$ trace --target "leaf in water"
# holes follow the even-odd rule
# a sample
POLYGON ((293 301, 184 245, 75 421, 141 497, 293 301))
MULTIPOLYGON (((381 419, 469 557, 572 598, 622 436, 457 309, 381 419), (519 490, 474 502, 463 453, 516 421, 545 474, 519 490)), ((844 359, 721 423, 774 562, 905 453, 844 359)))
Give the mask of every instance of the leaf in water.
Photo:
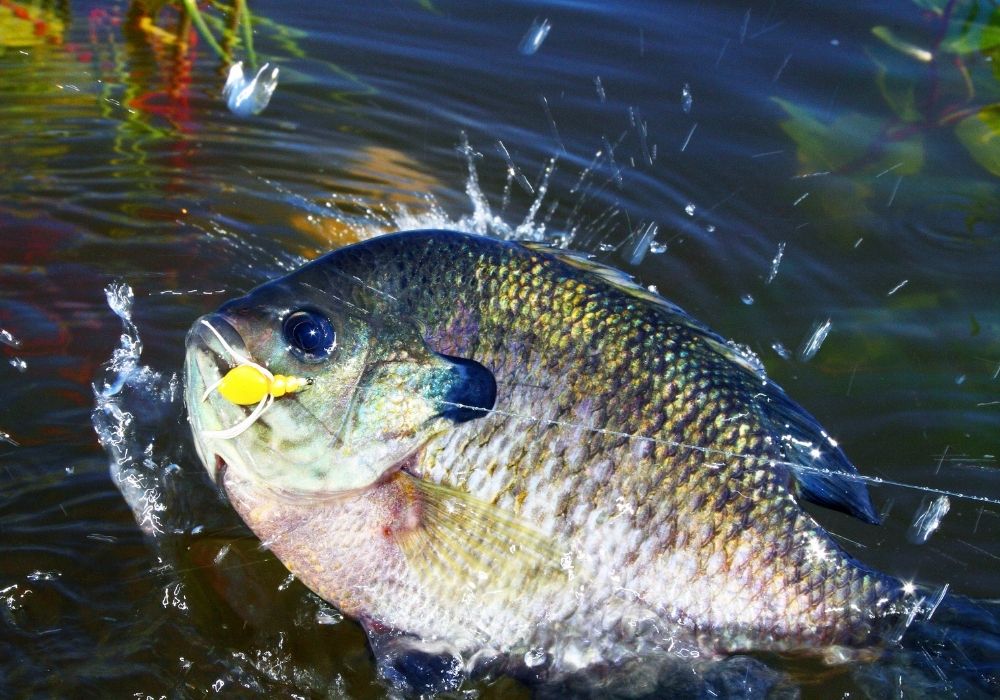
POLYGON ((1000 176, 1000 103, 986 107, 959 122, 955 129, 956 136, 977 163, 994 175, 1000 176))
POLYGON ((888 45, 903 54, 922 62, 930 62, 933 58, 933 52, 918 46, 899 37, 890 28, 880 25, 872 28, 872 33, 888 45))
POLYGON ((798 159, 805 173, 820 171, 834 171, 849 163, 861 158, 868 149, 869 144, 877 137, 881 127, 880 120, 854 113, 829 121, 818 118, 811 110, 778 98, 772 98, 787 113, 789 118, 781 122, 781 129, 796 143, 798 159))
POLYGON ((949 4, 949 0, 913 0, 917 6, 923 9, 931 11, 938 15, 943 14, 945 7, 949 4))
POLYGON ((881 155, 874 168, 881 172, 889 168, 893 168, 892 172, 898 176, 918 174, 924 165, 924 136, 920 132, 909 135, 905 139, 898 140, 892 139, 892 133, 888 135, 889 139, 884 145, 881 155))
POLYGON ((1000 8, 995 9, 985 23, 978 21, 978 4, 973 4, 965 21, 954 21, 949 28, 948 36, 941 44, 942 50, 952 53, 963 55, 979 52, 986 52, 1000 45, 1000 8))
POLYGON ((877 174, 890 168, 898 175, 909 175, 919 172, 923 164, 923 136, 918 131, 898 140, 885 130, 886 120, 851 111, 830 121, 818 118, 811 110, 777 98, 773 98, 790 117, 781 123, 781 128, 796 144, 798 158, 804 174, 820 171, 835 173, 849 165, 857 174, 877 174))
MULTIPOLYGON (((915 93, 915 80, 905 75, 905 71, 892 70, 887 63, 882 61, 870 54, 871 59, 877 68, 876 81, 879 89, 886 103, 901 120, 908 123, 915 123, 922 120, 922 116, 916 106, 915 93)), ((896 63, 903 62, 897 59, 896 63)))

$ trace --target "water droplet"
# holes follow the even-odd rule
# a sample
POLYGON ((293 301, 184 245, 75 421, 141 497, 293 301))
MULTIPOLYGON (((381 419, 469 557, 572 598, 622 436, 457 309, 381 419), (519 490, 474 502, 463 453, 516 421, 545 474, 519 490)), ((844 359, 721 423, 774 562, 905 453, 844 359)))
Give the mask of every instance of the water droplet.
POLYGON ((783 241, 778 244, 778 247, 776 253, 772 260, 769 274, 766 280, 766 284, 770 284, 776 276, 785 250, 786 243, 783 241))
POLYGON ((887 296, 891 296, 908 284, 908 279, 904 279, 899 283, 892 288, 887 294, 887 296))
POLYGON ((228 543, 221 547, 216 555, 213 560, 214 564, 218 565, 231 549, 231 545, 228 543))
POLYGON ((791 353, 781 342, 775 341, 771 346, 772 350, 780 357, 785 360, 789 360, 791 357, 791 353))
POLYGON ((594 80, 595 86, 596 91, 598 96, 601 103, 606 103, 606 95, 605 90, 600 77, 596 76, 594 80))
POLYGON ((693 102, 693 98, 689 84, 685 83, 682 89, 681 107, 684 113, 690 113, 693 102))
POLYGON ((916 544, 924 544, 930 536, 940 525, 943 518, 950 510, 950 499, 942 494, 929 503, 924 502, 917 513, 908 533, 909 540, 916 544))
POLYGON ((741 296, 741 302, 746 305, 752 305, 755 301, 753 296, 748 293, 741 296))
POLYGON ((658 226, 651 221, 642 231, 638 236, 638 238, 630 253, 626 258, 629 264, 636 265, 640 264, 648 252, 658 230, 658 226))
POLYGON ((958 376, 955 379, 955 384, 958 385, 962 385, 966 380, 966 376, 967 375, 963 374, 958 376))
POLYGON ((62 576, 60 571, 47 571, 37 570, 28 574, 26 578, 30 581, 34 582, 45 581, 52 581, 62 576))
POLYGON ((243 62, 237 62, 231 66, 222 94, 230 111, 239 116, 247 116, 259 114, 266 108, 277 86, 279 71, 278 67, 271 68, 267 62, 261 67, 253 78, 248 80, 243 70, 243 62))
POLYGON ((8 330, 0 328, 0 342, 14 348, 20 347, 21 341, 12 335, 8 330))
POLYGON ((667 244, 655 240, 650 243, 649 252, 656 255, 665 253, 667 250, 667 244))
POLYGON ((343 615, 336 610, 328 609, 322 609, 317 611, 315 619, 318 624, 323 625, 332 625, 340 623, 343 619, 343 615))
POLYGON ((824 321, 817 324, 807 340, 803 345, 799 353, 799 359, 804 362, 807 362, 815 356, 829 333, 832 323, 829 318, 824 321))
POLYGON ((688 203, 685 207, 684 211, 687 215, 692 216, 695 214, 696 209, 696 205, 693 203, 688 203))
POLYGON ((542 649, 538 648, 534 648, 525 653, 524 660, 525 665, 529 668, 534 668, 543 664, 546 660, 546 652, 542 649))
POLYGON ((13 367, 18 371, 22 373, 27 370, 27 365, 26 361, 19 357, 14 357, 9 360, 9 364, 13 367))
POLYGON ((714 233, 716 230, 716 226, 712 224, 708 224, 705 228, 706 232, 710 233, 714 233))
POLYGON ((548 19, 544 19, 540 20, 536 18, 522 39, 519 46, 519 51, 524 55, 532 55, 537 52, 551 30, 551 25, 548 19))

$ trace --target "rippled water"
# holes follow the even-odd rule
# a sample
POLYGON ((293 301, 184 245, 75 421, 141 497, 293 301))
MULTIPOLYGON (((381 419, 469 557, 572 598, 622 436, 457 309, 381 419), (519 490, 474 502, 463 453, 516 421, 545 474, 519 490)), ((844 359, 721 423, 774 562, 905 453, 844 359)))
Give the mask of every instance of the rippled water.
MULTIPOLYGON (((332 247, 399 227, 449 225, 499 235, 544 238, 589 251, 631 271, 717 330, 759 353, 771 376, 820 419, 867 476, 981 497, 952 497, 944 514, 935 493, 887 484, 871 489, 886 522, 878 529, 817 509, 817 516, 860 558, 880 570, 978 599, 996 598, 1000 579, 1000 429, 1000 165, 981 106, 1000 101, 995 36, 1000 18, 992 2, 547 2, 252 2, 257 55, 281 67, 278 89, 262 115, 238 119, 220 98, 227 67, 198 40, 177 44, 179 14, 163 9, 155 32, 127 3, 0 3, 0 329, 0 384, 0 553, 0 686, 5 696, 271 695, 377 697, 385 694, 361 631, 291 579, 217 498, 191 452, 180 406, 170 400, 170 377, 181 367, 183 334, 194 319, 230 297, 332 247), (156 534, 143 535, 112 477, 90 420, 107 359, 121 343, 122 324, 106 303, 105 288, 116 281, 131 285, 143 364, 156 371, 115 396, 135 417, 120 433, 129 466, 157 479, 156 534)), ((917 673, 884 661, 862 669, 828 668, 797 659, 765 659, 787 691, 808 697, 921 692, 917 673)), ((526 690, 504 679, 468 687, 496 697, 526 690)), ((748 683, 725 686, 740 697, 758 692, 748 683)), ((954 691, 945 668, 935 692, 954 691)), ((100 423, 112 436, 120 420, 100 423)))

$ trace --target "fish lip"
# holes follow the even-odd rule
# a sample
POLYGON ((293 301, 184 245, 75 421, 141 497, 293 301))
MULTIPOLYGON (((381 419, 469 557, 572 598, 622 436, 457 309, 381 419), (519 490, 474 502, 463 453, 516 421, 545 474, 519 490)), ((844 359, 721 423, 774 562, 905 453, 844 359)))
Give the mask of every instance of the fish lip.
MULTIPOLYGON (((205 393, 208 387, 215 385, 229 371, 243 362, 243 357, 249 357, 245 339, 226 315, 216 312, 200 317, 188 332, 185 341, 185 400, 193 432, 201 433, 206 427, 201 425, 207 412, 212 415, 220 428, 245 418, 252 409, 224 401, 213 401, 213 395, 205 393), (230 353, 220 342, 220 336, 229 346, 230 353), (205 327, 209 326, 219 333, 219 338, 205 327)), ((204 439, 199 435, 195 435, 196 443, 204 439)))
MULTIPOLYGON (((288 499, 306 499, 313 501, 348 499, 363 494, 379 487, 392 480, 397 473, 403 472, 415 478, 424 478, 418 468, 427 443, 423 443, 395 462, 382 472, 379 478, 367 485, 352 489, 337 491, 326 491, 318 492, 279 488, 264 483, 265 488, 280 497, 288 499)), ((225 478, 230 468, 229 462, 218 451, 213 451, 212 469, 210 471, 210 476, 215 484, 225 492, 225 478)))

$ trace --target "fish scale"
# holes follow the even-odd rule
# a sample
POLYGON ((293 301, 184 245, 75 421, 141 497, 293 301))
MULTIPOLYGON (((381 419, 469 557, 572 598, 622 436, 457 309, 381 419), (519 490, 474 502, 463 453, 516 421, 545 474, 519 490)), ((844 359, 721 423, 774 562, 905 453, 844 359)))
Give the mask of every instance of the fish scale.
MULTIPOLYGON (((713 350, 702 347, 686 328, 665 321, 627 297, 577 280, 573 270, 558 270, 558 260, 539 261, 528 256, 498 264, 493 250, 473 260, 465 257, 480 285, 462 296, 481 299, 480 342, 470 353, 488 366, 493 358, 509 360, 512 346, 531 345, 534 354, 520 358, 526 367, 537 366, 532 380, 566 383, 564 406, 544 419, 570 422, 574 405, 586 397, 600 397, 608 406, 602 428, 659 440, 649 464, 630 465, 638 472, 650 471, 652 464, 668 464, 676 452, 673 443, 708 448, 720 454, 756 454, 768 432, 748 422, 734 422, 728 431, 723 427, 730 416, 729 405, 750 405, 756 379, 734 373, 713 350), (579 375, 559 377, 580 360, 579 375), (586 355, 591 346, 598 346, 602 353, 586 355)), ((851 642, 851 627, 865 628, 859 637, 866 638, 868 621, 878 597, 893 598, 894 584, 853 563, 791 499, 768 462, 781 456, 773 449, 753 461, 771 477, 771 498, 749 498, 739 488, 758 494, 762 485, 745 482, 743 475, 752 468, 745 459, 727 460, 722 470, 705 469, 713 454, 687 449, 687 458, 657 471, 658 487, 637 489, 643 478, 624 478, 591 495, 595 502, 605 500, 613 490, 635 508, 633 527, 646 532, 675 533, 659 543, 664 552, 694 546, 700 552, 721 550, 731 562, 733 536, 756 523, 771 523, 753 543, 762 565, 750 575, 751 585, 763 593, 775 575, 773 568, 794 572, 793 580, 810 605, 797 625, 800 638, 812 637, 811 630, 824 629, 817 640, 823 643, 851 642), (833 565, 788 556, 782 545, 805 531, 817 538, 833 565), (850 608, 850 604, 869 610, 853 619, 848 611, 831 629, 826 607, 850 608), (667 523, 652 524, 654 512, 666 513, 667 523), (697 503, 710 499, 709 515, 697 503), (671 503, 670 511, 655 508, 656 503, 671 503), (701 530, 701 539, 688 539, 689 533, 701 530)), ((538 463, 555 459, 562 474, 549 474, 550 479, 581 473, 577 466, 558 461, 558 455, 544 451, 506 464, 509 484, 523 483, 538 463)), ((467 444, 457 432, 439 452, 442 479, 447 479, 456 454, 474 463, 483 448, 467 444)), ((575 484, 563 489, 554 502, 557 516, 572 511, 579 488, 575 484)), ((724 626, 730 605, 704 605, 707 627, 724 626)), ((448 308, 443 299, 433 297, 433 288, 411 311, 418 313, 421 306, 448 308)), ((517 514, 530 506, 531 498, 499 500, 517 514)), ((586 550, 586 538, 569 527, 565 534, 586 550)), ((446 248, 422 259, 455 259, 446 248)), ((447 275, 440 276, 442 293, 453 286, 447 275)), ((435 474, 436 458, 427 457, 426 467, 435 474)), ((787 645, 794 646, 798 636, 792 633, 787 645)), ((478 425, 465 430, 478 433, 478 425)))
MULTIPOLYGON (((455 424, 438 421, 398 472, 386 456, 385 475, 341 496, 275 502, 263 477, 252 474, 257 442, 253 428, 227 455, 224 489, 247 523, 306 584, 347 612, 423 638, 446 639, 469 653, 478 645, 515 655, 542 648, 553 668, 668 647, 681 638, 703 653, 752 649, 824 651, 836 646, 861 647, 876 643, 906 611, 901 583, 861 565, 839 547, 798 503, 803 497, 872 518, 864 489, 851 480, 855 470, 811 418, 758 370, 755 361, 664 300, 580 255, 433 230, 383 237, 332 253, 222 309, 254 354, 269 358, 272 371, 313 378, 313 386, 269 409, 294 421, 314 421, 317 433, 360 423, 361 437, 383 430, 393 440, 424 428, 380 425, 371 410, 322 422, 323 411, 349 411, 362 387, 371 401, 387 390, 377 380, 428 394, 440 380, 403 381, 409 372, 453 358, 472 359, 495 379, 495 409, 455 424), (335 368, 296 366, 265 328, 297 304, 319 309, 334 302, 330 316, 372 326, 363 349, 352 350, 352 335, 342 332, 340 351, 369 364, 349 381, 329 381, 335 368)), ((406 418, 401 408, 381 417, 383 423, 406 418)), ((355 445, 341 436, 326 445, 355 445)))

